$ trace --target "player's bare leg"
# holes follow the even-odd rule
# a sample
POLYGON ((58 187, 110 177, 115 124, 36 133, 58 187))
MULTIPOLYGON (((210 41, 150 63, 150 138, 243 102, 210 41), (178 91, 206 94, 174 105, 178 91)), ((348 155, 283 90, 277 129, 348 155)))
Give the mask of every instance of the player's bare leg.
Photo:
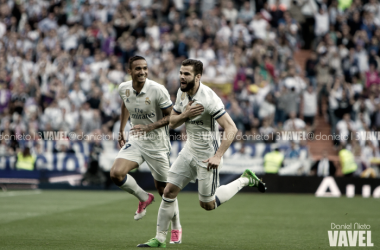
POLYGON ((164 192, 164 190, 167 184, 166 182, 161 182, 154 179, 154 183, 157 190, 160 196, 162 197, 162 196, 164 192))
POLYGON ((110 176, 113 182, 121 189, 135 196, 140 201, 136 212, 134 217, 136 221, 140 219, 146 214, 146 207, 151 204, 154 200, 153 194, 148 193, 143 190, 136 182, 134 178, 130 175, 128 173, 132 170, 138 167, 138 164, 135 162, 120 158, 117 158, 114 163, 112 167, 110 172, 110 176))
POLYGON ((169 227, 170 222, 175 215, 176 202, 178 193, 180 192, 180 188, 173 184, 170 183, 169 182, 165 188, 158 214, 157 223, 157 232, 156 237, 143 244, 139 244, 138 247, 166 247, 166 238, 169 227))

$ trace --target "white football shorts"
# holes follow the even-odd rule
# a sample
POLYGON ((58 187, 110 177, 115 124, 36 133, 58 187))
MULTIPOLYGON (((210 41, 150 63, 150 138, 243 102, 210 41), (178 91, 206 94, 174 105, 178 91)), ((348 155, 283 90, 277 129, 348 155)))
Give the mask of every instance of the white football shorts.
POLYGON ((150 153, 145 151, 133 141, 127 143, 120 150, 116 158, 121 158, 126 159, 130 161, 136 162, 139 166, 145 161, 149 167, 152 175, 155 180, 161 182, 167 182, 167 177, 170 166, 169 152, 155 152, 155 154, 150 153))
POLYGON ((169 171, 168 176, 168 182, 177 186, 182 189, 190 182, 195 182, 196 179, 198 179, 198 188, 199 200, 203 202, 209 202, 215 200, 215 192, 219 185, 219 170, 221 169, 223 161, 222 157, 221 163, 217 169, 212 169, 209 171, 207 171, 207 163, 203 163, 202 160, 198 159, 194 156, 186 149, 186 148, 182 149, 177 158, 172 165, 169 171))

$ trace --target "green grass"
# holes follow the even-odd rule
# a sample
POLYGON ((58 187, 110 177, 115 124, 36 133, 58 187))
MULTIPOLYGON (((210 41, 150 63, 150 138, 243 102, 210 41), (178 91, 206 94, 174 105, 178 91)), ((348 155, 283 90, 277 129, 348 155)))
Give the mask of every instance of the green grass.
MULTIPOLYGON (((182 245, 166 245, 171 249, 257 249, 280 250, 330 249, 327 231, 331 229, 331 224, 358 223, 371 225, 373 249, 380 249, 380 199, 349 198, 316 198, 311 195, 277 195, 241 193, 214 211, 205 211, 199 206, 197 193, 183 193, 179 194, 180 217, 184 232, 182 245)), ((19 191, 15 192, 0 193, 0 249, 136 249, 136 244, 143 243, 155 236, 157 213, 161 198, 156 194, 156 201, 148 209, 147 215, 141 220, 136 222, 133 218, 138 202, 134 197, 124 192, 72 191, 19 191)))

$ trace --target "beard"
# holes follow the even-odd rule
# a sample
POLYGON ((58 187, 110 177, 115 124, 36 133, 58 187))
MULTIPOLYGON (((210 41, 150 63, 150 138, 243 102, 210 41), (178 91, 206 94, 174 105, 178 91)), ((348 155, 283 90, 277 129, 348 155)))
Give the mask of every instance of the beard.
POLYGON ((182 88, 182 85, 181 87, 181 91, 183 92, 187 92, 195 86, 195 76, 192 81, 188 82, 187 83, 186 87, 182 88))

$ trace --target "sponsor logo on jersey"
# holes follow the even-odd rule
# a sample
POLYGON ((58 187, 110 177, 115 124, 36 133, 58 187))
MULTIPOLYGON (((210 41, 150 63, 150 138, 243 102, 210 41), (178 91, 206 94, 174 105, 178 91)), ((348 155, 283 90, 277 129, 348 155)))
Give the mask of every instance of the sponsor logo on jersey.
POLYGON ((142 119, 153 118, 155 117, 155 113, 153 112, 149 114, 131 114, 131 117, 134 119, 142 119))
POLYGON ((125 91, 126 97, 129 97, 130 95, 130 90, 128 89, 125 91))
POLYGON ((186 95, 185 93, 182 93, 181 98, 181 100, 184 100, 186 95))
POLYGON ((183 106, 182 101, 179 106, 183 106))
MULTIPOLYGON (((155 113, 153 112, 149 113, 148 115, 146 112, 145 114, 143 109, 135 108, 135 112, 137 113, 132 113, 131 116, 131 118, 136 119, 144 119, 151 118, 155 117, 155 113)), ((150 112, 149 110, 148 112, 150 112)))
POLYGON ((203 123, 204 125, 203 120, 196 121, 190 120, 189 123, 192 124, 199 125, 203 125, 203 123))
POLYGON ((149 97, 146 97, 145 103, 146 105, 150 105, 151 104, 151 100, 150 102, 149 97))

